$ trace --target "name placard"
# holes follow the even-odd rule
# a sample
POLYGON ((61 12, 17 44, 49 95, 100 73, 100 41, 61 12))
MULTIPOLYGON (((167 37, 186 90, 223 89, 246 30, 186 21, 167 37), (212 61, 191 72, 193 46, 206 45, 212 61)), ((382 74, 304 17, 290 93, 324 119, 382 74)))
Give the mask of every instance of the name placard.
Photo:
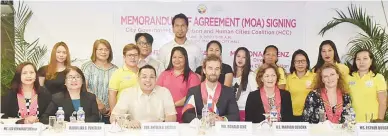
POLYGON ((369 134, 368 135, 372 134, 383 135, 388 135, 388 123, 357 123, 356 126, 356 130, 359 136, 360 135, 365 135, 369 134))
POLYGON ((308 134, 309 132, 309 126, 310 126, 308 122, 274 122, 272 128, 273 129, 275 133, 293 132, 298 133, 303 133, 308 134))
POLYGON ((215 122, 216 133, 219 135, 237 135, 235 134, 244 135, 252 135, 252 122, 215 122))
POLYGON ((105 130, 104 123, 66 123, 66 125, 65 132, 69 135, 76 135, 89 134, 93 134, 95 136, 95 135, 102 136, 105 134, 105 130))
POLYGON ((157 136, 163 135, 174 136, 178 136, 179 134, 179 123, 177 122, 144 122, 146 123, 141 123, 141 133, 144 135, 148 135, 146 136, 153 135, 159 135, 157 136))
POLYGON ((31 136, 31 135, 35 136, 39 136, 43 129, 43 125, 37 124, 3 124, 1 125, 0 126, 0 135, 27 135, 31 136))

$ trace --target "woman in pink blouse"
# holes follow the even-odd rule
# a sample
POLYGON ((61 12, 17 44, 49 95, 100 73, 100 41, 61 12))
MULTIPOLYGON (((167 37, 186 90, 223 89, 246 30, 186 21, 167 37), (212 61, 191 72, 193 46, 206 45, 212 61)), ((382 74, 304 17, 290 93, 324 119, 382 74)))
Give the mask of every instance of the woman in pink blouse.
POLYGON ((157 84, 158 85, 164 87, 165 87, 170 90, 171 93, 175 104, 177 114, 177 118, 178 122, 182 123, 182 111, 184 103, 186 99, 186 95, 188 91, 188 89, 194 86, 200 85, 200 81, 197 75, 190 69, 188 59, 187 51, 182 47, 174 47, 171 52, 170 60, 169 64, 167 68, 164 72, 162 72, 158 79, 157 84))

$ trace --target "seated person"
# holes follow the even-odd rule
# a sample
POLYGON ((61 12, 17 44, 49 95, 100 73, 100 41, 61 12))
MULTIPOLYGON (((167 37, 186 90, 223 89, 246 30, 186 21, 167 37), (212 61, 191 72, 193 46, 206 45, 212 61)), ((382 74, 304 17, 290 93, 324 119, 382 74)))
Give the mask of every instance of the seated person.
POLYGON ((316 82, 315 86, 315 90, 310 92, 307 97, 305 103, 303 114, 303 121, 311 123, 318 123, 321 121, 328 120, 333 123, 342 123, 346 120, 344 115, 349 115, 347 109, 351 107, 351 100, 349 95, 346 89, 344 78, 341 73, 339 69, 335 64, 329 63, 325 63, 321 68, 317 70, 315 82, 316 82))
POLYGON ((203 71, 206 77, 205 81, 203 81, 200 85, 190 88, 186 98, 190 98, 186 101, 190 101, 193 97, 195 102, 193 104, 196 108, 196 112, 194 107, 188 108, 190 107, 186 104, 183 110, 183 122, 188 123, 192 121, 196 116, 197 113, 199 118, 203 117, 202 116, 202 109, 204 106, 204 104, 207 104, 210 112, 216 113, 215 120, 218 121, 240 121, 239 111, 233 89, 222 84, 218 81, 221 71, 222 62, 220 58, 214 55, 209 55, 203 62, 203 71))
POLYGON ((66 92, 62 92, 58 93, 52 95, 52 100, 44 114, 42 115, 44 120, 42 122, 46 124, 48 123, 48 116, 55 116, 56 113, 59 107, 63 107, 65 114, 65 121, 69 121, 71 116, 74 111, 78 111, 78 107, 83 107, 85 114, 85 122, 99 122, 99 113, 96 100, 96 96, 86 90, 86 86, 85 77, 83 73, 79 68, 74 66, 69 66, 65 71, 65 80, 66 92))
POLYGON ((37 122, 41 119, 42 115, 46 109, 51 100, 51 95, 44 87, 40 87, 38 78, 37 69, 31 62, 25 62, 17 66, 15 74, 11 83, 11 89, 8 93, 7 97, 4 97, 4 102, 2 106, 2 110, 5 114, 1 118, 6 118, 10 117, 15 118, 22 118, 19 120, 15 123, 22 124, 29 124, 37 122))
POLYGON ((272 107, 276 108, 278 114, 277 116, 279 121, 284 122, 291 122, 293 119, 293 114, 291 97, 289 92, 281 89, 276 85, 279 81, 280 74, 277 70, 277 66, 273 64, 265 64, 260 67, 256 77, 256 80, 259 87, 259 90, 254 91, 249 94, 247 100, 245 109, 246 115, 245 113, 246 121, 252 121, 252 123, 259 123, 265 119, 265 116, 262 114, 269 114, 272 107))
POLYGON ((142 122, 174 122, 177 120, 176 117, 177 112, 176 112, 172 96, 169 90, 166 88, 156 85, 156 69, 149 65, 145 65, 139 69, 138 81, 139 85, 131 87, 126 89, 122 91, 121 97, 118 101, 112 112, 110 120, 112 124, 116 121, 116 117, 125 114, 130 114, 130 121, 128 125, 133 128, 140 128, 142 122))

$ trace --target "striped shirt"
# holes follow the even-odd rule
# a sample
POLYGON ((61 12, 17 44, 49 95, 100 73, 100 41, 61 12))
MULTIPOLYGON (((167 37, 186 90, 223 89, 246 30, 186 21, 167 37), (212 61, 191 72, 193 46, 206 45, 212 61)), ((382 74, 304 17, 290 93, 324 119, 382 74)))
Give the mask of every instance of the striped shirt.
POLYGON ((97 97, 107 108, 109 107, 108 100, 108 95, 109 81, 114 71, 118 69, 118 67, 116 65, 112 64, 112 66, 110 68, 106 69, 101 68, 96 65, 91 61, 89 61, 82 65, 82 70, 84 73, 88 86, 89 91, 97 96, 97 97))

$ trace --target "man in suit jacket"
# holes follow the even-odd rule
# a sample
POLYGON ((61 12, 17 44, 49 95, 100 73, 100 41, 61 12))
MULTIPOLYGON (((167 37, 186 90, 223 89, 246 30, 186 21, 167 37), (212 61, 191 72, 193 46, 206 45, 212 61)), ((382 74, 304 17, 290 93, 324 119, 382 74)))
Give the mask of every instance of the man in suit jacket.
POLYGON ((196 113, 200 119, 202 116, 202 109, 205 103, 208 107, 210 112, 214 112, 216 115, 216 121, 239 121, 239 112, 238 108, 233 89, 222 84, 217 81, 220 75, 222 62, 220 58, 214 55, 209 55, 203 62, 203 71, 206 76, 206 80, 197 86, 190 88, 186 98, 188 99, 183 110, 183 122, 188 123, 192 121, 196 117, 196 113), (195 104, 191 107, 188 103, 193 97, 195 104), (194 106, 197 108, 192 107, 194 106))

